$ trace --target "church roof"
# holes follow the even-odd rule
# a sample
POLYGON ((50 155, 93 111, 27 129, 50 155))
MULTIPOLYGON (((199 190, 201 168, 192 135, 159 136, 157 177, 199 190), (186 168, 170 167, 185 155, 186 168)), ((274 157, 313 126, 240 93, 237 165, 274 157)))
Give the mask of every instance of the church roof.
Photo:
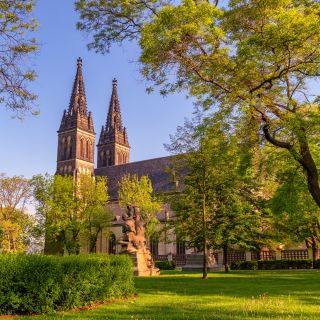
POLYGON ((139 177, 144 176, 148 176, 152 182, 153 190, 156 193, 175 191, 180 191, 183 187, 182 183, 177 181, 172 162, 175 156, 167 156, 169 157, 164 157, 140 161, 119 165, 104 167, 95 169, 95 176, 106 176, 108 179, 108 192, 112 200, 116 200, 118 197, 118 191, 119 187, 118 183, 121 179, 122 176, 129 174, 133 175, 135 174, 139 177))

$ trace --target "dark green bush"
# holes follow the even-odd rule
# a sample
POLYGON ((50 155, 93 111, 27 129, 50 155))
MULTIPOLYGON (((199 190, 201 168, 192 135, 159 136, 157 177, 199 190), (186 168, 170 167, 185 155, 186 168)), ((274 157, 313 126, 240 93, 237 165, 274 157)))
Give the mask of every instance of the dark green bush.
POLYGON ((258 261, 235 261, 231 263, 231 269, 234 270, 257 270, 258 268, 258 261))
POLYGON ((62 257, 53 256, 0 254, 0 314, 20 314, 43 313, 55 310, 63 310, 92 304, 94 302, 101 302, 115 298, 131 296, 135 291, 134 288, 132 266, 132 261, 128 256, 118 255, 86 255, 62 257))
POLYGON ((175 262, 173 261, 155 261, 155 267, 159 268, 161 270, 174 270, 176 266, 175 262))
MULTIPOLYGON (((291 269, 311 269, 312 267, 312 262, 309 258, 305 260, 270 260, 248 261, 236 261, 231 263, 231 269, 234 270, 268 270, 291 269)), ((319 265, 320 267, 320 262, 319 265)))
POLYGON ((311 269, 312 267, 312 262, 309 258, 304 260, 274 260, 258 261, 258 269, 261 270, 269 270, 288 269, 311 269))
POLYGON ((320 269, 320 260, 316 260, 314 263, 314 269, 320 269))
MULTIPOLYGON (((231 263, 231 269, 234 270, 268 270, 291 269, 311 269, 312 267, 312 262, 309 258, 305 260, 262 260, 256 261, 258 260, 248 261, 235 261, 231 263)), ((319 268, 320 266, 320 261, 319 263, 319 268)))

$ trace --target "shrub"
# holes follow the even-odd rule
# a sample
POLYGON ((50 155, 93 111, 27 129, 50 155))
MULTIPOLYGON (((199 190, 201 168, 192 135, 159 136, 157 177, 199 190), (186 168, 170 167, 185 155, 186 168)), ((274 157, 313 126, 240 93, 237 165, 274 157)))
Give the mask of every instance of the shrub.
POLYGON ((176 266, 175 262, 173 261, 155 261, 155 267, 159 268, 161 270, 174 270, 176 266))
POLYGON ((311 269, 312 267, 312 262, 309 258, 304 260, 274 260, 258 261, 258 269, 261 270, 268 270, 287 269, 311 269))
MULTIPOLYGON (((234 270, 268 270, 291 269, 311 269, 312 267, 312 262, 309 258, 305 260, 270 260, 248 261, 236 261, 231 263, 231 269, 234 270)), ((320 267, 320 262, 319 265, 320 267)))
POLYGON ((314 269, 320 269, 320 260, 316 260, 314 263, 314 269))
POLYGON ((257 270, 258 268, 258 261, 235 261, 231 263, 231 269, 234 270, 257 270))
POLYGON ((0 314, 18 314, 44 313, 56 310, 63 310, 83 306, 116 298, 130 296, 135 292, 134 288, 132 266, 132 261, 128 256, 98 255, 86 255, 62 257, 54 256, 28 255, 20 255, 0 254, 0 314))

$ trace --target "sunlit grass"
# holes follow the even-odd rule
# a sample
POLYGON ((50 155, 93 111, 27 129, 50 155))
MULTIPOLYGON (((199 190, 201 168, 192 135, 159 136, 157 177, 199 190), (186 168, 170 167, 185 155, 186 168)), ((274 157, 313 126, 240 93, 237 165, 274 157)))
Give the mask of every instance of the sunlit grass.
POLYGON ((320 272, 312 270, 300 271, 246 271, 232 272, 228 274, 220 273, 211 274, 207 280, 200 279, 200 274, 194 274, 178 272, 163 272, 161 277, 135 278, 138 296, 134 299, 106 304, 91 310, 86 310, 75 312, 64 312, 51 315, 31 317, 23 317, 24 320, 33 318, 37 320, 50 319, 124 319, 141 320, 162 319, 166 320, 181 319, 199 320, 214 319, 320 319, 320 272))

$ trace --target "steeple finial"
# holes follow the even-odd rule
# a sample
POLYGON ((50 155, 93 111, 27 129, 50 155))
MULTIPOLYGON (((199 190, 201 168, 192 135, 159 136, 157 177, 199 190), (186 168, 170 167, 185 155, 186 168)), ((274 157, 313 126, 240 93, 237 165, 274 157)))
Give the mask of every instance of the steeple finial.
POLYGON ((77 60, 77 70, 72 92, 69 105, 69 113, 75 113, 79 112, 80 114, 87 115, 86 97, 85 92, 84 82, 82 72, 82 60, 80 56, 77 60))

